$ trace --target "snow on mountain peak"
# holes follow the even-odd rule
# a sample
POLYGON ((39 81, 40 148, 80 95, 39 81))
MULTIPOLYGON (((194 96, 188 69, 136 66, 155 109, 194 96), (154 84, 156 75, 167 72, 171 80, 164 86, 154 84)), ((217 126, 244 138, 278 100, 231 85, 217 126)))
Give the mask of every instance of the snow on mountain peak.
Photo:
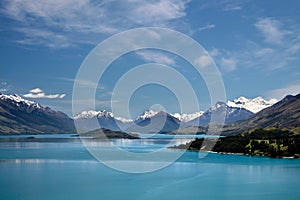
POLYGON ((110 118, 114 117, 113 113, 105 110, 101 111, 98 111, 98 113, 97 117, 112 117, 110 118))
POLYGON ((84 111, 79 114, 78 114, 73 118, 75 119, 88 118, 92 118, 96 116, 97 116, 98 112, 99 111, 90 110, 88 111, 84 111))
MULTIPOLYGON (((227 103, 222 102, 218 102, 207 111, 208 112, 212 112, 220 109, 224 110, 226 109, 227 114, 233 113, 237 110, 231 108, 242 108, 252 112, 252 113, 256 113, 263 109, 268 107, 271 106, 277 102, 277 100, 275 99, 266 100, 261 97, 258 97, 251 99, 242 96, 232 101, 228 101, 227 103)), ((160 111, 156 111, 149 109, 151 110, 144 111, 142 115, 138 117, 134 120, 121 117, 115 117, 111 112, 103 110, 104 111, 94 111, 92 110, 88 111, 84 111, 81 113, 75 116, 74 119, 86 118, 101 117, 105 117, 114 118, 124 123, 130 123, 134 121, 139 121, 151 118, 160 113, 158 112, 160 111)), ((205 113, 202 111, 198 112, 197 112, 189 114, 184 114, 176 113, 170 115, 172 116, 183 122, 188 122, 193 120, 203 115, 205 113)))
POLYGON ((10 100, 14 102, 18 106, 20 106, 20 103, 23 103, 27 105, 28 106, 32 106, 38 108, 42 108, 42 107, 39 103, 32 101, 31 101, 24 99, 20 96, 16 94, 10 95, 0 94, 0 99, 5 100, 10 100))
POLYGON ((187 122, 192 120, 203 115, 204 112, 202 111, 198 112, 197 112, 189 114, 182 114, 178 113, 170 114, 174 117, 178 119, 183 122, 187 122))
POLYGON ((134 121, 131 119, 129 119, 121 117, 116 117, 114 118, 124 123, 130 123, 134 121))
POLYGON ((111 118, 115 118, 115 119, 120 121, 124 123, 128 123, 133 121, 132 119, 128 119, 121 117, 114 117, 113 113, 105 110, 101 111, 90 110, 88 111, 84 111, 74 117, 74 119, 90 119, 95 117, 100 118, 100 117, 111 118))
POLYGON ((260 96, 252 99, 250 99, 241 96, 241 97, 238 98, 233 100, 234 101, 228 101, 227 104, 228 106, 233 107, 243 108, 248 110, 254 113, 256 113, 262 110, 263 109, 271 106, 277 102, 279 101, 275 99, 266 100, 260 96))
POLYGON ((147 110, 149 111, 144 111, 144 113, 135 120, 144 120, 148 118, 150 118, 156 115, 157 113, 158 115, 158 112, 151 110, 147 110))
POLYGON ((113 117, 113 114, 110 112, 105 110, 101 111, 90 110, 88 111, 84 111, 74 117, 74 119, 82 119, 82 118, 86 119, 96 117, 113 117))

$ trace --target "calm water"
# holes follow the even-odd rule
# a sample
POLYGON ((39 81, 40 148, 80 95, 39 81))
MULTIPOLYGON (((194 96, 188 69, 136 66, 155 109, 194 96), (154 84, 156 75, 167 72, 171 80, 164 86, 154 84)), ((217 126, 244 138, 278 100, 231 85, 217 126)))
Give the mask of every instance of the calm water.
MULTIPOLYGON (((203 159, 199 159, 197 152, 187 152, 178 160, 168 167, 155 172, 144 174, 128 174, 111 169, 103 165, 91 157, 80 142, 72 141, 65 141, 61 142, 0 142, 0 199, 86 199, 192 199, 246 199, 274 199, 300 199, 300 160, 260 158, 231 155, 210 154, 203 159)), ((138 151, 142 149, 152 150, 163 146, 168 142, 168 138, 161 138, 157 139, 125 140, 118 140, 114 143, 124 146, 122 148, 138 151)), ((180 139, 175 143, 185 143, 186 139, 180 139)))

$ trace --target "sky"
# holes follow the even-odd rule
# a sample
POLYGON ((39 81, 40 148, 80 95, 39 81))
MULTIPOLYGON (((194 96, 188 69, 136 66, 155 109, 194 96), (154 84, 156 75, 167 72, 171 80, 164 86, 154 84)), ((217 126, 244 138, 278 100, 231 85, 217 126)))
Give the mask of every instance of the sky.
MULTIPOLYGON (((277 0, 270 1, 262 0, 258 1, 213 0, 209 1, 195 0, 121 0, 96 1, 92 0, 53 0, 49 1, 37 0, 1 0, 0 5, 0 92, 6 94, 18 94, 26 98, 72 115, 72 98, 73 86, 76 75, 82 63, 92 50, 101 42, 113 35, 130 29, 144 27, 156 27, 172 29, 187 35, 202 45, 216 64, 222 76, 226 93, 226 98, 230 100, 243 96, 250 98, 261 96, 266 99, 275 98, 279 100, 288 94, 296 94, 300 92, 300 2, 296 0, 285 1, 277 0)), ((210 97, 204 81, 187 62, 178 56, 171 53, 152 49, 145 49, 126 54, 115 60, 107 70, 99 83, 86 83, 87 87, 96 87, 96 110, 111 110, 111 100, 112 92, 117 81, 127 72, 135 66, 151 62, 167 65, 175 69, 189 80, 199 100, 200 110, 207 110, 211 105, 210 97)), ((128 107, 133 117, 141 113, 145 110, 160 105, 167 111, 171 113, 180 112, 179 104, 175 94, 168 88, 152 84, 140 87, 132 94, 129 106, 121 99, 117 99, 121 114, 123 108, 128 107)), ((90 104, 86 102, 73 102, 75 104, 90 104)), ((196 112, 191 105, 189 112, 196 112)), ((158 68, 157 74, 161 74, 158 68)))

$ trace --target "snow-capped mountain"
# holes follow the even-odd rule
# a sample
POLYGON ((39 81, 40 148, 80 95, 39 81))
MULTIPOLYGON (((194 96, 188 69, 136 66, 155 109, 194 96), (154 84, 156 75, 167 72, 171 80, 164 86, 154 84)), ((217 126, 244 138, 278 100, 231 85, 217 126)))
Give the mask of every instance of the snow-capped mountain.
MULTIPOLYGON (((113 116, 115 115, 111 112, 105 110, 101 111, 98 111, 91 110, 87 111, 84 111, 78 114, 74 117, 75 120, 82 119, 90 119, 95 117, 100 118, 100 117, 113 118, 120 121, 124 123, 130 123, 134 122, 136 123, 143 120, 150 118, 151 118, 159 113, 159 112, 151 110, 147 110, 145 111, 139 116, 135 119, 129 119, 121 117, 113 116)), ((201 116, 204 112, 202 111, 198 112, 197 112, 189 114, 182 114, 178 113, 170 114, 172 116, 176 118, 182 122, 187 122, 192 120, 196 118, 201 116)))
POLYGON ((32 101, 31 101, 24 99, 20 96, 16 94, 10 95, 0 94, 0 99, 4 101, 10 101, 11 103, 17 105, 15 106, 20 106, 25 105, 29 107, 42 108, 42 107, 39 103, 32 101))
POLYGON ((239 98, 232 100, 234 101, 229 101, 228 100, 227 105, 231 107, 242 108, 246 109, 254 113, 256 113, 266 108, 271 106, 277 102, 279 101, 275 99, 266 100, 261 97, 257 97, 252 99, 245 98, 247 97, 239 97, 239 98))
POLYGON ((114 117, 113 113, 105 110, 101 111, 98 111, 91 110, 87 111, 84 111, 74 117, 75 122, 77 127, 78 128, 84 131, 90 131, 99 128, 99 125, 103 128, 109 129, 115 131, 125 130, 127 128, 132 125, 133 121, 133 120, 120 117, 114 117))
POLYGON ((217 116, 220 116, 225 115, 225 123, 230 123, 246 119, 252 115, 254 114, 250 111, 243 108, 235 107, 231 107, 227 105, 228 104, 221 102, 219 102, 217 103, 207 111, 200 116, 188 122, 187 121, 187 125, 192 126, 203 126, 208 124, 209 122, 210 124, 211 117, 213 113, 217 116))
POLYGON ((121 117, 114 117, 115 119, 120 121, 124 123, 132 123, 134 120, 121 117))
POLYGON ((92 130, 99 128, 99 123, 102 128, 113 130, 119 130, 133 132, 141 132, 145 133, 156 132, 160 132, 176 130, 180 126, 181 121, 175 117, 165 112, 158 112, 151 110, 144 111, 143 113, 134 120, 120 117, 115 117, 112 112, 106 111, 95 111, 91 110, 89 111, 84 111, 74 117, 77 127, 85 131, 92 130), (164 122, 164 124, 160 123, 164 122), (147 125, 152 124, 149 126, 147 125))
POLYGON ((148 111, 144 111, 144 113, 138 117, 137 117, 135 121, 144 120, 148 118, 150 118, 156 115, 157 113, 158 115, 158 112, 151 110, 146 110, 148 111))
POLYGON ((290 130, 294 133, 295 127, 299 127, 300 121, 300 93, 294 96, 288 95, 284 98, 273 105, 260 111, 260 112, 254 114, 247 119, 234 124, 227 127, 225 127, 226 131, 223 135, 235 135, 239 134, 243 132, 248 132, 251 130, 259 128, 271 128, 290 130))
POLYGON ((67 115, 61 112, 52 110, 51 108, 42 106, 36 102, 27 100, 16 94, 12 95, 0 94, 0 133, 5 134, 22 134, 26 133, 37 134, 45 133, 49 134, 54 133, 75 133, 75 128, 73 122, 67 115))
MULTIPOLYGON (((248 99, 244 97, 240 97, 226 103, 218 103, 205 112, 202 111, 189 114, 183 114, 177 113, 171 114, 165 113, 165 116, 161 114, 165 112, 159 112, 151 110, 144 111, 142 115, 133 120, 114 116, 113 113, 106 111, 85 111, 74 117, 75 121, 81 121, 84 128, 85 129, 91 130, 98 127, 98 124, 94 125, 88 123, 89 119, 97 118, 101 126, 112 130, 125 130, 134 125, 143 125, 147 124, 151 120, 158 119, 157 114, 161 119, 166 116, 167 116, 167 121, 169 128, 165 127, 164 126, 164 130, 168 130, 177 127, 180 123, 184 126, 190 126, 207 125, 210 121, 211 116, 213 112, 220 115, 225 112, 226 116, 225 119, 225 123, 229 123, 238 121, 246 119, 254 113, 258 112, 263 109, 271 106, 278 101, 275 99, 266 100, 261 97, 259 97, 252 99, 248 99), (169 122, 171 121, 171 125, 169 122)), ((153 130, 156 129, 152 127, 153 130)))
POLYGON ((84 111, 74 117, 74 119, 88 119, 96 117, 105 117, 107 118, 112 117, 110 118, 114 117, 112 113, 108 111, 104 110, 102 111, 98 111, 91 110, 87 111, 84 111))
POLYGON ((114 118, 125 123, 133 122, 133 120, 132 119, 128 119, 121 117, 115 117, 112 112, 106 111, 107 110, 99 111, 90 110, 88 111, 84 111, 74 117, 75 121, 77 119, 88 119, 96 117, 98 118, 102 117, 109 118, 114 118))
POLYGON ((132 132, 148 133, 152 133, 167 132, 176 130, 180 127, 181 121, 178 119, 167 113, 162 111, 158 112, 153 111, 149 110, 151 111, 146 111, 139 117, 134 121, 133 125, 128 128, 127 131, 132 132))
POLYGON ((182 114, 178 113, 170 114, 174 117, 178 119, 182 122, 188 122, 196 118, 201 116, 201 114, 202 116, 204 112, 202 111, 198 112, 197 112, 189 114, 182 114))

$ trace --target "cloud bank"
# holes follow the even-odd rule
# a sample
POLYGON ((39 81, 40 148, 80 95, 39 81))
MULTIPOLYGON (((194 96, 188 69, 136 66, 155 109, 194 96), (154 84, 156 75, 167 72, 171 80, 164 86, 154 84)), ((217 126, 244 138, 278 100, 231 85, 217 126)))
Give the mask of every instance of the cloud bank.
POLYGON ((14 30, 23 33, 24 37, 16 40, 15 42, 24 45, 40 45, 52 48, 66 48, 82 44, 95 44, 99 39, 99 33, 107 36, 121 31, 142 26, 152 26, 169 27, 176 26, 173 20, 178 20, 186 16, 186 7, 190 0, 159 0, 153 1, 141 0, 119 1, 112 1, 106 0, 102 1, 82 0, 53 0, 45 2, 44 0, 28 0, 24 1, 16 0, 5 0, 0 4, 3 8, 0 11, 5 16, 17 23, 14 30))
POLYGON ((30 98, 43 98, 54 99, 58 98, 61 99, 65 97, 67 95, 65 94, 45 94, 42 89, 39 88, 35 88, 31 90, 30 89, 29 93, 23 95, 23 97, 30 98))

